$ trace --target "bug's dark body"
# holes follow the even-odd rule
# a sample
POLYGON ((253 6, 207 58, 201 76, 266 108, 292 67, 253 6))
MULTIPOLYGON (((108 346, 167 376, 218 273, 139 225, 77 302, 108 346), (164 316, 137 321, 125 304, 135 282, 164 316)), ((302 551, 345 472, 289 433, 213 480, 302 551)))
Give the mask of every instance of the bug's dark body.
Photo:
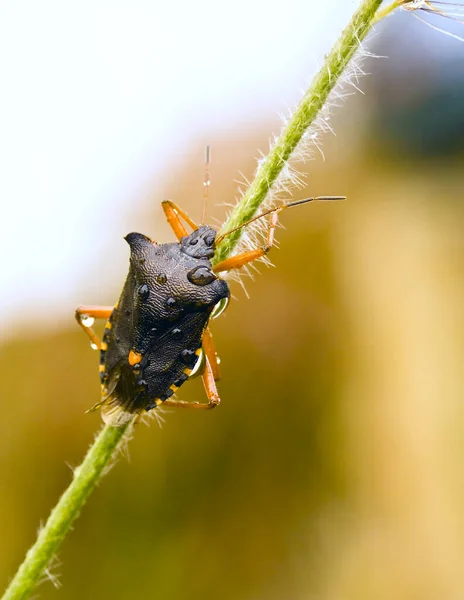
POLYGON ((113 407, 118 407, 130 413, 148 410, 170 397, 179 386, 186 380, 198 360, 204 331, 213 309, 221 300, 230 297, 227 283, 213 274, 210 260, 214 255, 215 230, 207 226, 201 226, 191 234, 183 238, 180 242, 158 245, 142 234, 132 233, 126 237, 131 251, 129 272, 119 300, 106 326, 101 353, 101 363, 102 395, 108 399, 113 407))

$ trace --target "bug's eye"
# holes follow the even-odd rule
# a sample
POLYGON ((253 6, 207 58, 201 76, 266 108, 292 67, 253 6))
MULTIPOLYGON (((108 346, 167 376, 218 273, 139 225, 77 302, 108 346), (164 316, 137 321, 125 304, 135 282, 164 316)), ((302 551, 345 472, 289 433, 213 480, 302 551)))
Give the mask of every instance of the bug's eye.
POLYGON ((200 266, 191 270, 187 275, 188 280, 192 283, 196 285, 203 286, 208 284, 217 279, 216 275, 206 266, 200 266))
POLYGON ((204 239, 205 243, 208 247, 212 247, 214 243, 215 239, 215 236, 208 236, 205 240, 204 239))

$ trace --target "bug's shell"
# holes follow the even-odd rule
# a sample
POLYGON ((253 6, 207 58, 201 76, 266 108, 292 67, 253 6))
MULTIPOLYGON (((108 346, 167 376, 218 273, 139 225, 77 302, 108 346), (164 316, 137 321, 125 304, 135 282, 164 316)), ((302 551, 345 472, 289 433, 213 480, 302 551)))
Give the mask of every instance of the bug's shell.
POLYGON ((204 331, 214 307, 230 294, 227 282, 216 277, 212 271, 210 259, 214 254, 213 246, 216 233, 211 227, 202 226, 178 243, 157 245, 143 234, 131 233, 126 238, 131 251, 129 272, 119 300, 106 326, 101 353, 102 409, 103 418, 108 422, 121 422, 121 417, 151 409, 171 396, 174 392, 188 377, 197 361, 204 331))

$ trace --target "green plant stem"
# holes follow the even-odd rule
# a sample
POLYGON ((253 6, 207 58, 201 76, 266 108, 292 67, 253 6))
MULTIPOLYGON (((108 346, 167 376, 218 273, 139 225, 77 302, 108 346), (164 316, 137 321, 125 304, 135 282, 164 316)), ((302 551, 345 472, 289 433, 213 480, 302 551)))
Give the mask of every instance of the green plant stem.
MULTIPOLYGON (((317 74, 290 121, 267 157, 261 165, 253 182, 221 229, 225 232, 240 226, 254 216, 309 126, 313 123, 350 60, 371 28, 381 0, 364 0, 326 59, 321 71, 317 74)), ((57 551, 90 494, 102 476, 121 443, 126 439, 133 422, 118 428, 105 426, 88 452, 81 466, 75 471, 73 481, 60 499, 40 533, 36 542, 29 550, 24 560, 1 600, 26 600, 44 574, 46 568, 57 551)), ((224 238, 218 248, 213 262, 219 262, 230 256, 239 240, 242 232, 238 231, 224 238)))
POLYGON ((395 0, 384 8, 378 10, 373 21, 373 25, 374 25, 381 20, 386 17, 390 14, 395 10, 401 6, 408 3, 411 0, 395 0))
POLYGON ((123 439, 124 434, 131 428, 131 422, 121 427, 104 426, 79 467, 74 472, 73 480, 58 502, 45 525, 41 530, 35 543, 27 553, 25 559, 10 584, 4 595, 2 600, 20 600, 28 598, 42 577, 47 566, 57 551, 83 506, 107 467, 123 439))
MULTIPOLYGON (((378 8, 383 0, 364 0, 326 58, 323 66, 312 82, 296 109, 288 124, 260 166, 252 183, 221 229, 221 233, 233 230, 249 220, 255 215, 282 171, 291 155, 307 130, 314 122, 346 67, 370 29, 378 8)), ((230 256, 239 241, 243 231, 242 229, 229 234, 220 242, 213 262, 218 263, 230 256)))

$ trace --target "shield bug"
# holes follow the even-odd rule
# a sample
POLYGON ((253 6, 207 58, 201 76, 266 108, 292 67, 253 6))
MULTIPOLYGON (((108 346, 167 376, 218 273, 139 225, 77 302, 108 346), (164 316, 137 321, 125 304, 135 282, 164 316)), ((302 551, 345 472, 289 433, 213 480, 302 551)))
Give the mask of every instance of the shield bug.
POLYGON ((165 215, 177 238, 177 242, 160 244, 139 233, 130 233, 125 238, 130 247, 130 261, 129 272, 118 302, 115 306, 79 306, 76 311, 76 319, 90 338, 92 347, 100 350, 101 399, 92 409, 101 407, 104 421, 113 425, 121 425, 133 416, 153 409, 160 405, 204 409, 214 409, 220 402, 215 382, 219 377, 218 361, 209 328, 209 320, 225 309, 230 295, 228 284, 223 277, 229 271, 240 268, 265 255, 272 246, 278 215, 283 209, 316 200, 334 200, 343 198, 338 196, 311 198, 287 203, 258 215, 237 229, 266 216, 270 216, 266 244, 262 247, 237 254, 213 266, 211 261, 220 240, 236 229, 227 232, 218 238, 216 230, 206 225, 197 226, 186 213, 170 201, 164 201, 162 205, 165 215), (204 403, 194 403, 177 400, 172 398, 177 389, 195 374, 201 374, 208 401, 204 403), (94 320, 99 318, 107 319, 101 341, 92 328, 94 320), (189 234, 184 223, 193 230, 189 234))

